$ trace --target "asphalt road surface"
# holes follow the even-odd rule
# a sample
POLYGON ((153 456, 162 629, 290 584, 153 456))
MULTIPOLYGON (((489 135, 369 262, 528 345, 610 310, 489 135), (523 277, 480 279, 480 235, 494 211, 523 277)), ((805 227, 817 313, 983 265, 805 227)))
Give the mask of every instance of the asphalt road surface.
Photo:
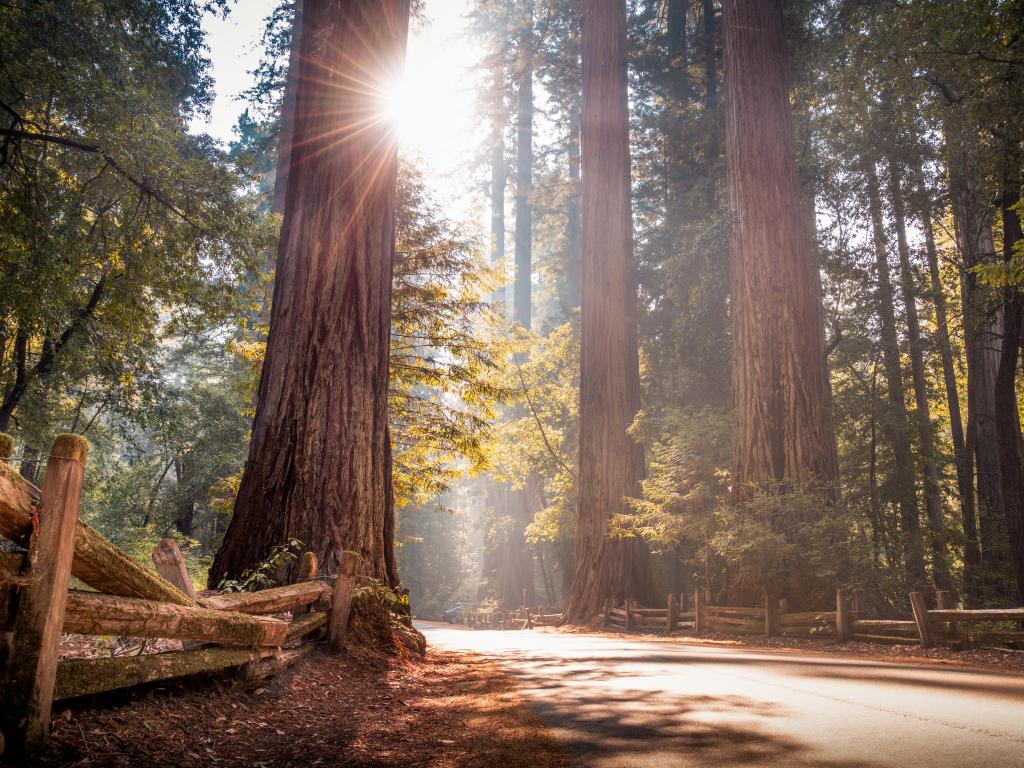
POLYGON ((938 665, 912 665, 784 651, 764 651, 697 643, 555 633, 550 630, 498 632, 421 621, 418 626, 435 647, 475 652, 496 660, 519 683, 531 709, 550 725, 580 766, 682 768, 692 766, 819 766, 823 768, 1024 766, 1024 677, 938 665))

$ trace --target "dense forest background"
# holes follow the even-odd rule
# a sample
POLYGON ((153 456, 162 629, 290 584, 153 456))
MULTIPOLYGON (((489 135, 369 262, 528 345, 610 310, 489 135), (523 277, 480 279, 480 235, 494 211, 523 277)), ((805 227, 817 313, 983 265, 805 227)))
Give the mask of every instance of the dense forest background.
MULTIPOLYGON (((1024 242, 1021 231, 1024 4, 1015 1, 790 2, 785 17, 794 140, 805 219, 821 274, 822 319, 839 469, 837 488, 740 494, 734 486, 734 404, 722 20, 715 0, 630 1, 627 52, 642 396, 630 433, 646 454, 642 491, 612 523, 612 532, 653 552, 652 594, 703 588, 712 600, 771 591, 812 607, 825 606, 835 585, 862 585, 878 610, 900 610, 910 588, 949 586, 969 605, 1019 604, 1024 592, 1024 499, 1019 400, 1024 242)), ((234 143, 226 149, 186 128, 212 97, 201 24, 203 13, 246 12, 224 0, 148 0, 99 3, 69 0, 34 3, 30 25, 20 4, 0 7, 0 269, 0 429, 16 436, 15 462, 30 480, 54 433, 76 431, 91 441, 84 517, 142 559, 161 536, 176 536, 200 582, 227 526, 245 459, 264 345, 280 208, 275 183, 292 39, 294 4, 285 1, 267 21, 264 56, 234 143)), ((410 159, 400 166, 391 355, 391 405, 399 571, 418 613, 432 616, 457 601, 563 605, 570 587, 578 486, 581 51, 579 4, 563 0, 478 0, 468 32, 486 53, 478 72, 479 120, 488 127, 485 144, 467 150, 466 185, 478 190, 491 229, 454 219, 432 200, 430 182, 410 159)))

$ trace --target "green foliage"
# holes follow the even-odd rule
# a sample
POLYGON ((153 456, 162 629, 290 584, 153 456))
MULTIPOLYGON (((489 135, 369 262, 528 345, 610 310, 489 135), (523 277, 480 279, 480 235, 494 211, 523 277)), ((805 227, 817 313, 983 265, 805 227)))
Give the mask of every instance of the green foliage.
POLYGON ((280 585, 279 575, 283 570, 297 559, 304 546, 302 542, 291 537, 286 543, 273 546, 266 558, 253 568, 244 570, 239 580, 225 579, 219 583, 217 588, 225 592, 252 592, 270 588, 280 585))

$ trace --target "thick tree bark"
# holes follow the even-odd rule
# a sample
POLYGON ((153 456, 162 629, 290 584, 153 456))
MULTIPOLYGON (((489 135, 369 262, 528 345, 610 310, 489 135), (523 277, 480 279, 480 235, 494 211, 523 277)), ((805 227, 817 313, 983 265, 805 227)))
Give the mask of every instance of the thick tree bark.
POLYGON ((932 574, 936 587, 946 590, 951 586, 945 534, 944 517, 925 375, 924 351, 917 305, 917 288, 915 284, 907 234, 906 209, 900 169, 895 161, 890 158, 888 162, 889 178, 889 191, 897 237, 897 247, 900 265, 900 279, 909 341, 912 376, 915 398, 918 435, 924 473, 924 491, 926 512, 931 532, 932 574))
POLYGON ((568 174, 571 190, 566 212, 566 238, 565 273, 561 279, 562 310, 568 316, 580 306, 581 229, 580 190, 580 112, 579 100, 574 99, 569 116, 569 129, 570 135, 567 148, 568 174))
POLYGON ((633 257, 626 63, 626 0, 585 0, 583 5, 582 206, 582 286, 579 445, 579 494, 576 523, 574 577, 564 620, 574 624, 590 621, 608 597, 649 599, 648 553, 640 539, 609 538, 609 521, 625 510, 624 497, 637 495, 643 471, 643 450, 626 432, 640 406, 636 278, 633 257))
POLYGON ((281 125, 278 141, 277 162, 272 204, 272 213, 283 214, 291 162, 291 155, 295 123, 295 108, 299 81, 300 53, 299 39, 301 33, 303 0, 294 0, 294 11, 292 27, 292 42, 280 115, 281 125))
POLYGON ((364 574, 389 581, 385 528, 391 500, 387 405, 397 147, 394 129, 383 117, 380 94, 401 74, 408 26, 409 0, 305 0, 300 41, 301 61, 291 165, 279 251, 269 337, 249 455, 229 528, 211 569, 210 582, 237 575, 260 561, 272 546, 297 537, 328 571, 338 566, 343 549, 358 552, 364 574))
POLYGON ((754 487, 776 485, 831 490, 836 487, 838 472, 826 386, 817 277, 810 259, 807 229, 802 211, 793 148, 782 10, 779 1, 733 0, 723 3, 728 97, 726 132, 730 208, 733 218, 731 241, 731 282, 733 337, 733 378, 737 418, 734 489, 740 499, 754 487))
POLYGON ((914 477, 914 462, 910 437, 911 429, 907 412, 901 359, 895 318, 894 301, 878 178, 874 162, 869 160, 865 164, 869 212, 871 220, 877 277, 876 300, 881 332, 881 348, 889 408, 883 426, 892 447, 894 460, 893 485, 900 514, 904 566, 911 583, 920 585, 924 577, 924 563, 914 477))

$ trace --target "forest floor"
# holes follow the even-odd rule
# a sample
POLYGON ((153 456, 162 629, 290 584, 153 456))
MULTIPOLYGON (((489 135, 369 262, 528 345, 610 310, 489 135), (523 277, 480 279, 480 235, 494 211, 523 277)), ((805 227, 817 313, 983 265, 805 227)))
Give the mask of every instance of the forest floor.
POLYGON ((55 708, 52 738, 47 752, 34 765, 133 768, 177 767, 288 768, 292 766, 448 768, 471 766, 482 768, 554 768, 568 765, 568 757, 543 723, 527 709, 513 682, 494 663, 474 654, 430 649, 423 660, 395 660, 364 649, 350 649, 342 656, 316 652, 291 670, 250 689, 239 687, 222 678, 151 688, 143 693, 83 702, 84 708, 55 708))

